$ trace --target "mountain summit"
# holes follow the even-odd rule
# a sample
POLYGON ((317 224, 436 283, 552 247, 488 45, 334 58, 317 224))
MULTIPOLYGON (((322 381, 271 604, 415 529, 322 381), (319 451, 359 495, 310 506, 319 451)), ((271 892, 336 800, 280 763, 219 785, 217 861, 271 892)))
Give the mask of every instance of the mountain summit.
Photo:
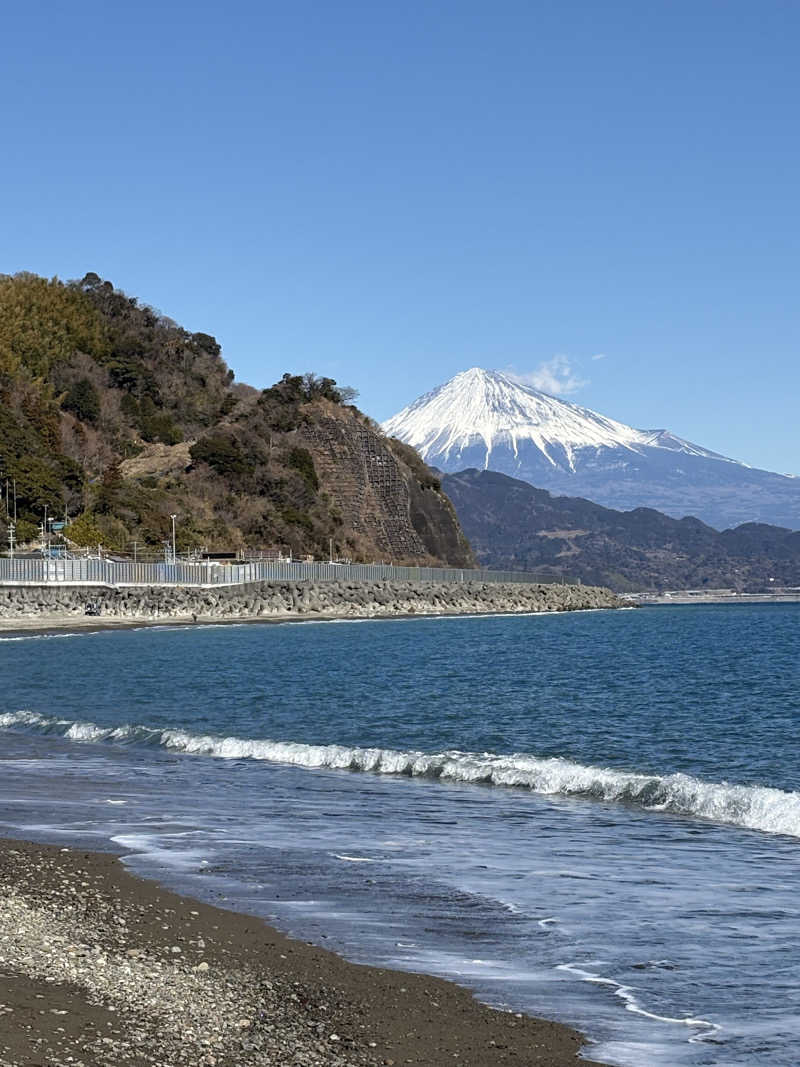
POLYGON ((581 462, 582 449, 620 448, 638 454, 643 447, 653 446, 721 459, 725 458, 659 430, 647 431, 638 430, 592 411, 521 384, 506 374, 475 367, 458 374, 443 385, 426 394, 385 423, 383 427, 388 435, 397 437, 416 448, 425 459, 448 470, 452 465, 497 469, 491 457, 497 451, 497 462, 504 462, 503 450, 510 450, 519 463, 525 463, 520 452, 529 452, 531 443, 548 464, 556 469, 574 473, 581 462))
POLYGON ((503 372, 471 368, 426 394, 383 424, 384 432, 415 447, 426 462, 450 474, 468 468, 495 470, 560 494, 583 496, 609 507, 625 510, 647 505, 677 517, 691 514, 720 529, 753 520, 800 529, 800 479, 761 471, 679 438, 666 430, 641 430, 522 384, 503 372))

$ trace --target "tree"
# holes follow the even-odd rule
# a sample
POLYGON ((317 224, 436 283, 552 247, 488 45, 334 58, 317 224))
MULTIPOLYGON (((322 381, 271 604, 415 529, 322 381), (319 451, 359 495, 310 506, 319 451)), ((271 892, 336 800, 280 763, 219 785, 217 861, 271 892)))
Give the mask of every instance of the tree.
POLYGON ((190 454, 193 461, 205 463, 219 474, 239 476, 252 473, 253 465, 244 454, 238 441, 232 436, 222 433, 213 433, 199 440, 190 448, 190 454))
POLYGON ((123 485, 122 473, 118 464, 112 464, 103 473, 97 496, 96 509, 99 514, 106 514, 112 512, 116 504, 119 491, 123 485))
POLYGON ((61 406, 84 422, 95 423, 100 415, 100 399, 96 388, 88 378, 82 378, 72 384, 61 406))

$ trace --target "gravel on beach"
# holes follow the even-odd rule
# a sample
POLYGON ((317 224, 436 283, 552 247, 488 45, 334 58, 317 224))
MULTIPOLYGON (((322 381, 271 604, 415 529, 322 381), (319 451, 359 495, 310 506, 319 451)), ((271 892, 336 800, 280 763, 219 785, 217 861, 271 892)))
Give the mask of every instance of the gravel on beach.
POLYGON ((582 1037, 563 1025, 486 1008, 456 985, 435 978, 355 965, 312 945, 288 939, 259 920, 183 898, 126 872, 115 856, 18 841, 0 842, 0 1067, 359 1067, 363 1065, 547 1065, 590 1064, 578 1058, 582 1037))

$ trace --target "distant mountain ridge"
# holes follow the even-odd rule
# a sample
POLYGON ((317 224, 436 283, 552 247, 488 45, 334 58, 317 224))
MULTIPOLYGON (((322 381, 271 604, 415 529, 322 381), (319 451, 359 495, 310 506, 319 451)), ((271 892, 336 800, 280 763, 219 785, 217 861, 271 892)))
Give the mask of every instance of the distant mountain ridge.
POLYGON ((676 517, 693 514, 718 530, 752 521, 800 529, 800 478, 759 470, 683 439, 664 429, 641 430, 521 384, 502 372, 470 368, 418 399, 382 425, 385 432, 415 447, 427 463, 449 473, 472 467, 497 471, 559 494, 582 496, 614 509, 651 507, 676 517))
POLYGON ((493 472, 470 469, 443 477, 442 486, 454 504, 462 526, 480 563, 486 567, 532 571, 546 581, 571 578, 621 591, 727 587, 742 591, 800 585, 800 532, 763 524, 746 524, 720 533, 694 517, 676 519, 645 507, 624 513, 603 507, 585 499, 554 496, 523 481, 493 472))

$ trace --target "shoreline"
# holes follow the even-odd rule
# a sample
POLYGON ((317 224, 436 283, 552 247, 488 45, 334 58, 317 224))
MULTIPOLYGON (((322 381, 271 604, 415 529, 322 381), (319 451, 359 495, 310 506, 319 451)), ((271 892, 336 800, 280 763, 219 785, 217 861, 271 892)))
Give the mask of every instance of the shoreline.
MULTIPOLYGON (((147 629, 169 629, 199 627, 301 624, 341 622, 403 621, 447 618, 520 617, 556 614, 561 612, 536 610, 520 611, 497 610, 497 611, 444 612, 348 615, 297 614, 277 617, 251 616, 228 617, 176 616, 153 619, 144 617, 139 619, 131 618, 65 616, 61 614, 46 614, 36 617, 0 618, 0 635, 6 638, 34 633, 40 636, 147 629)), ((588 607, 570 610, 579 611, 625 610, 588 607)))
POLYGON ((635 597, 636 606, 640 607, 680 605, 706 605, 777 604, 793 604, 800 603, 800 593, 786 594, 752 594, 742 593, 720 594, 708 594, 671 593, 667 594, 640 594, 635 597))
POLYGON ((353 1067, 410 1063, 435 1067, 457 1063, 479 1067, 505 1063, 566 1067, 571 1064, 602 1067, 578 1056, 586 1040, 570 1026, 485 1006, 456 983, 426 975, 355 964, 309 942, 293 940, 257 918, 192 900, 128 872, 117 854, 0 838, 0 885, 5 904, 0 911, 0 1063, 1 1067, 72 1066, 99 1067, 192 1065, 196 1067, 353 1067))

